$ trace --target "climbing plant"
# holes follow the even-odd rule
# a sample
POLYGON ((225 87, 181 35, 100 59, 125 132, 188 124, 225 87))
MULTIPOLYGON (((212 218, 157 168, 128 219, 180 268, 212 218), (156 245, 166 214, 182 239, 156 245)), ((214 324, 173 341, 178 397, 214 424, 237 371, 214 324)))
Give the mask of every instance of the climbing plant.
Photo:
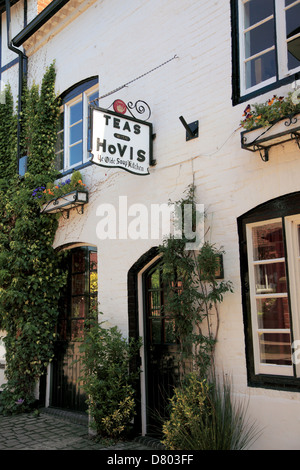
POLYGON ((2 412, 26 411, 34 403, 34 391, 37 381, 42 375, 53 356, 53 345, 55 338, 55 326, 58 314, 58 303, 61 287, 65 284, 66 276, 62 268, 62 255, 55 252, 53 248, 53 242, 58 222, 54 215, 41 215, 38 203, 32 196, 33 189, 46 184, 57 176, 54 166, 54 149, 59 108, 59 104, 55 91, 55 67, 53 63, 45 72, 40 90, 35 84, 31 88, 25 87, 22 103, 21 122, 22 126, 21 143, 22 155, 28 155, 28 167, 24 177, 20 178, 17 172, 17 146, 16 121, 11 90, 7 87, 5 95, 5 104, 0 105, 0 330, 5 332, 4 340, 6 351, 6 382, 1 397, 2 412))
MULTIPOLYGON (((207 241, 203 241, 199 250, 186 249, 190 241, 182 228, 182 237, 172 236, 166 239, 159 249, 162 254, 162 273, 165 290, 165 316, 172 320, 174 331, 174 342, 178 342, 180 351, 178 360, 182 377, 196 368, 200 377, 206 377, 208 371, 213 362, 215 345, 217 340, 219 320, 219 304, 223 301, 223 297, 226 292, 232 291, 232 285, 230 281, 220 280, 217 275, 220 265, 220 261, 223 251, 207 241)), ((179 208, 181 216, 174 222, 180 223, 184 228, 184 206, 191 206, 191 218, 192 232, 195 233, 197 218, 197 206, 195 202, 195 187, 191 184, 181 200, 175 203, 175 207, 179 208)))

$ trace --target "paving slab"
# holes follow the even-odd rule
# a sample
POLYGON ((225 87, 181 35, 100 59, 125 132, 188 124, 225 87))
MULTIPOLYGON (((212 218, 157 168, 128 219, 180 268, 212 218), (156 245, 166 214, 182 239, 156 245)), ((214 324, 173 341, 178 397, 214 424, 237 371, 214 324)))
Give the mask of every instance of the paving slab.
POLYGON ((109 445, 104 442, 98 442, 89 434, 87 421, 77 417, 78 422, 74 422, 62 416, 42 412, 37 416, 32 413, 26 413, 13 416, 6 416, 0 415, 0 450, 105 450, 150 450, 154 448, 161 448, 159 442, 143 440, 143 438, 138 439, 128 442, 119 442, 113 445, 109 445))

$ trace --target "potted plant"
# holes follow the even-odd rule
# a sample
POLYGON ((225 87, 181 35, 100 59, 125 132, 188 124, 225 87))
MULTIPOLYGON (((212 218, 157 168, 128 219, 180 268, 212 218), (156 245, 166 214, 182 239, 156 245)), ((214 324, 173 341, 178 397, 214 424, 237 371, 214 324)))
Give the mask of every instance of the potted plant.
POLYGON ((86 185, 83 183, 81 174, 78 170, 72 173, 71 177, 61 182, 49 183, 45 186, 41 186, 35 189, 32 194, 33 198, 37 200, 41 207, 41 213, 54 213, 70 209, 77 206, 81 206, 88 202, 88 193, 86 189, 86 185))
POLYGON ((241 134, 241 144, 242 148, 252 151, 264 151, 265 162, 268 158, 268 149, 272 146, 285 142, 289 140, 295 139, 300 147, 300 100, 298 97, 300 91, 296 90, 295 92, 289 93, 287 97, 279 96, 275 95, 265 103, 255 104, 252 105, 248 104, 243 113, 243 118, 240 123, 242 128, 245 129, 241 134))

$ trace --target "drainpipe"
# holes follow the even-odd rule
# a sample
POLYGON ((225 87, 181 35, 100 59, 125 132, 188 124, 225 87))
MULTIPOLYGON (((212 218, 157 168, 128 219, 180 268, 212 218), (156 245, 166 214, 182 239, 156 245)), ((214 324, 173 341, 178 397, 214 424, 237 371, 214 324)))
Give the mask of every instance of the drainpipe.
POLYGON ((10 12, 10 0, 5 0, 6 4, 6 11, 7 33, 7 45, 10 50, 18 54, 19 58, 19 73, 18 96, 18 109, 17 132, 17 174, 19 174, 19 162, 21 155, 20 156, 21 150, 21 142, 20 144, 21 136, 21 114, 22 104, 21 102, 23 89, 24 69, 24 65, 27 66, 27 57, 24 52, 20 50, 12 45, 10 23, 11 23, 10 12))

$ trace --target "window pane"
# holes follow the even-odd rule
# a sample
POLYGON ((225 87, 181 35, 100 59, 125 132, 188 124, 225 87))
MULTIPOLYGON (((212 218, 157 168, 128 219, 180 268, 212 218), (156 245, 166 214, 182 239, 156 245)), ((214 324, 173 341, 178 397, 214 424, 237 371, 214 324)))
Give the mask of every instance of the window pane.
POLYGON ((149 312, 151 316, 160 316, 161 314, 160 292, 159 290, 150 293, 150 312, 149 312))
POLYGON ((273 77, 275 77, 276 73, 276 60, 275 51, 273 50, 254 59, 249 61, 245 63, 246 69, 245 68, 246 78, 246 87, 249 88, 254 86, 260 83, 273 77))
POLYGON ((289 329, 290 326, 288 300, 285 296, 284 298, 261 298, 257 299, 257 311, 258 325, 259 329, 289 329))
POLYGON ((83 154, 83 146, 82 142, 78 144, 71 147, 70 148, 70 166, 72 166, 74 165, 82 162, 83 154))
POLYGON ((253 25, 266 18, 274 13, 273 0, 251 0, 245 4, 245 29, 253 25))
POLYGON ((159 288, 160 286, 160 269, 157 269, 151 276, 151 288, 159 288))
POLYGON ((282 365, 292 365, 291 356, 290 335, 287 333, 259 333, 260 357, 260 361, 264 363, 282 365))
POLYGON ((76 274, 72 276, 72 293, 73 295, 84 294, 85 288, 85 275, 84 273, 82 274, 76 274))
MULTIPOLYGON (((97 97, 98 99, 98 91, 95 92, 88 96, 88 102, 90 102, 96 99, 97 97)), ((95 101, 93 104, 97 106, 98 105, 98 101, 95 101)))
POLYGON ((298 37, 288 43, 288 69, 290 70, 296 68, 300 66, 300 37, 298 37))
POLYGON ((71 317, 81 317, 81 318, 85 316, 85 301, 84 297, 80 296, 77 297, 77 296, 72 298, 71 313, 71 317))
POLYGON ((70 106, 70 125, 71 125, 80 120, 83 118, 82 103, 82 101, 79 102, 74 104, 75 105, 70 106))
POLYGON ((298 4, 286 10, 286 26, 287 38, 291 37, 300 32, 300 4, 298 4))
POLYGON ((284 253, 283 236, 282 226, 281 222, 276 222, 252 228, 253 230, 253 245, 254 261, 280 258, 284 257, 284 253))
POLYGON ((73 125, 70 129, 70 140, 69 144, 71 145, 83 139, 83 126, 81 121, 80 123, 73 125))
MULTIPOLYGON (((298 4, 286 10, 286 33, 289 40, 287 44, 288 50, 288 69, 290 70, 300 66, 300 37, 296 37, 300 32, 300 4, 298 4)), ((291 2, 287 3, 290 4, 291 2)))
POLYGON ((85 270, 85 254, 84 250, 77 250, 72 253, 72 273, 84 272, 85 270))
POLYGON ((255 270, 255 282, 256 294, 284 293, 287 292, 287 288, 285 268, 285 262, 276 263, 256 265, 254 268, 255 270))
POLYGON ((285 6, 288 6, 295 2, 297 0, 285 0, 285 6))
POLYGON ((84 320, 71 320, 71 340, 76 340, 83 339, 84 331, 84 320))
POLYGON ((272 19, 261 25, 249 31, 245 35, 245 57, 248 58, 262 51, 271 47, 275 45, 275 37, 274 20, 272 19))
POLYGON ((90 277, 89 281, 90 289, 90 293, 94 294, 97 293, 98 289, 98 283, 97 272, 90 272, 90 277))
POLYGON ((159 319, 152 319, 150 322, 150 336, 151 334, 150 342, 153 344, 161 344, 161 320, 159 319))
POLYGON ((97 271, 97 252, 91 252, 90 255, 90 270, 93 271, 97 271))

